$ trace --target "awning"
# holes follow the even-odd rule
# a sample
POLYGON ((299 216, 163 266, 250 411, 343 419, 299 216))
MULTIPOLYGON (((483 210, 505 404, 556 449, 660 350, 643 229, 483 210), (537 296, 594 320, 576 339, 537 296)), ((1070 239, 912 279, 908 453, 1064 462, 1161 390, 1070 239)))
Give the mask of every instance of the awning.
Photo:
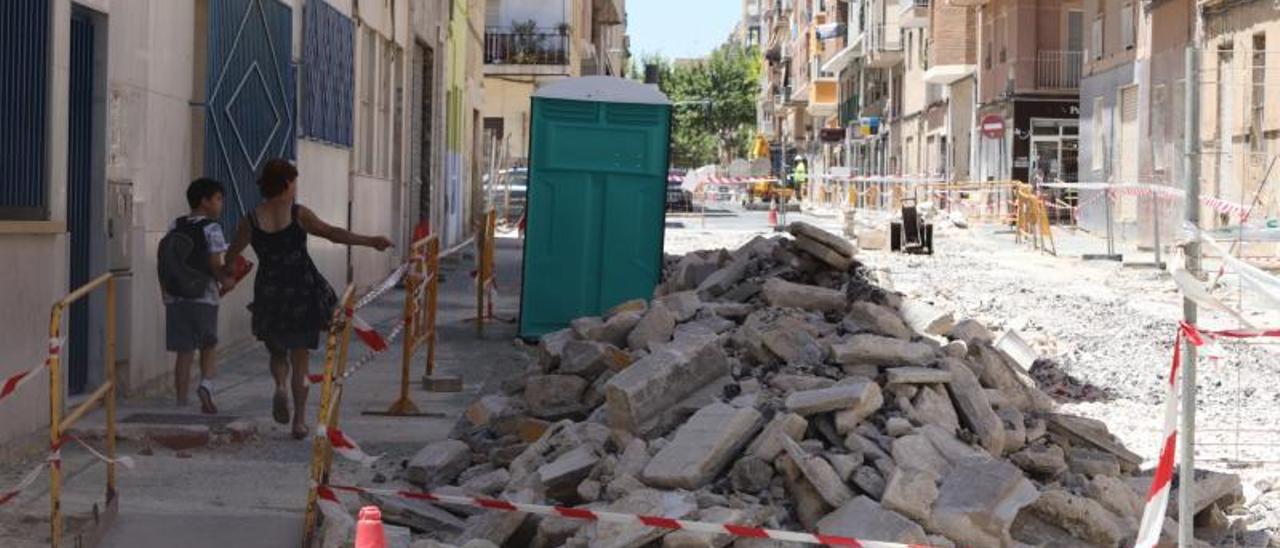
POLYGON ((924 78, 925 82, 931 84, 948 85, 973 74, 976 69, 976 65, 940 65, 929 68, 925 73, 924 78))
POLYGON ((838 73, 848 66, 849 62, 857 56, 860 45, 854 44, 844 48, 831 57, 828 61, 821 65, 820 70, 824 72, 838 73))
POLYGON ((837 37, 843 33, 844 23, 837 22, 818 25, 814 28, 818 39, 823 40, 831 39, 837 37))

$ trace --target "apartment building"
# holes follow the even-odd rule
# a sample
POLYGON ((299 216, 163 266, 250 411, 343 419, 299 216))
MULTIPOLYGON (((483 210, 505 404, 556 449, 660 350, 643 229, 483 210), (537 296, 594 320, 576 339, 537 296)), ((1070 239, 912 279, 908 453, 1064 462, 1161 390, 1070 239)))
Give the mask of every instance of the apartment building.
MULTIPOLYGON (((283 155, 300 167, 300 200, 330 223, 360 231, 388 234, 402 251, 414 226, 424 220, 448 242, 462 240, 470 229, 474 174, 468 163, 481 101, 481 11, 478 1, 228 0, 7 0, 0 30, 15 46, 0 52, 0 118, 11 121, 0 126, 0 244, 9 289, 0 295, 0 307, 9 312, 0 329, 0 377, 41 362, 48 335, 45 315, 53 302, 93 277, 110 270, 118 275, 116 364, 123 396, 167 388, 172 359, 163 347, 163 313, 156 276, 156 247, 171 221, 188 210, 184 195, 187 182, 204 175, 220 179, 229 187, 223 227, 228 231, 257 203, 256 173, 267 158, 283 155)), ((104 380, 105 300, 98 294, 69 312, 66 349, 67 393, 90 392, 104 380)), ((331 285, 368 284, 387 273, 398 257, 352 250, 312 238, 310 251, 331 285)), ((35 384, 6 399, 0 443, 37 431, 47 421, 48 393, 35 384)), ((224 300, 218 329, 225 348, 251 342, 248 311, 252 278, 224 300)))
POLYGON ((486 0, 483 60, 485 100, 483 119, 486 157, 496 143, 502 143, 498 155, 505 157, 507 165, 523 165, 527 162, 530 118, 530 97, 543 84, 570 77, 596 75, 624 77, 629 53, 625 30, 625 0, 486 0))
POLYGON ((761 102, 758 110, 759 130, 770 142, 774 173, 783 173, 789 170, 798 155, 806 158, 812 171, 828 164, 841 162, 843 131, 839 116, 838 80, 833 72, 823 66, 846 48, 845 22, 847 18, 847 4, 833 0, 771 0, 762 15, 762 48, 765 65, 763 70, 761 102))
POLYGON ((746 47, 760 47, 762 43, 762 22, 763 6, 767 4, 767 0, 742 0, 742 9, 740 18, 732 32, 732 40, 746 47))

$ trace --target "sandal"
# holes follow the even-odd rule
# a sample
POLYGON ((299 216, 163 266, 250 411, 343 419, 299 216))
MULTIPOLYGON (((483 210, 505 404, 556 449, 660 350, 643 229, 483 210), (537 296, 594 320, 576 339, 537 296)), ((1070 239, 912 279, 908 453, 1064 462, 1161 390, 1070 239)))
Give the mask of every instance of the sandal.
POLYGON ((272 405, 273 419, 280 424, 288 424, 290 417, 288 405, 288 398, 285 393, 277 391, 273 396, 272 405))
POLYGON ((200 385, 197 390, 197 395, 201 403, 201 412, 208 415, 216 415, 218 410, 212 399, 210 390, 206 386, 200 385))

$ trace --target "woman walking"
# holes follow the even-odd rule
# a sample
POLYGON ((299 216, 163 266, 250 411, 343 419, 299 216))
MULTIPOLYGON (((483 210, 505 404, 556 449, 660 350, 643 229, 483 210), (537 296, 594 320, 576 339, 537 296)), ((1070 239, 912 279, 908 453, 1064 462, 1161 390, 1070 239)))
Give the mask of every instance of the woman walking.
POLYGON ((255 281, 253 301, 249 306, 252 316, 252 331, 256 338, 264 342, 270 354, 270 369, 275 382, 272 410, 273 418, 280 424, 290 424, 288 387, 291 383, 293 401, 292 426, 291 431, 294 438, 303 439, 308 433, 305 419, 308 390, 306 383, 309 365, 309 352, 318 348, 322 332, 328 329, 337 298, 333 289, 313 263, 306 246, 308 233, 340 244, 370 247, 382 251, 392 246, 391 240, 382 236, 364 236, 327 224, 306 207, 296 204, 298 171, 289 161, 277 158, 268 161, 263 168, 258 184, 263 202, 241 220, 224 262, 231 265, 247 246, 252 245, 260 264, 255 281))

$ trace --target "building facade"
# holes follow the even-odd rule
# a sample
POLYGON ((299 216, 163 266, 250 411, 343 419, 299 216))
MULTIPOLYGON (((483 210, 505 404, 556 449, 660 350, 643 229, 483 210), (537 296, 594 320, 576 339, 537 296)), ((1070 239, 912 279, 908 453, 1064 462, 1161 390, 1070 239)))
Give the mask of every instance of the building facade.
MULTIPOLYGON (((12 0, 0 32, 27 46, 0 51, 0 117, 21 121, 0 129, 0 246, 10 287, 0 295, 0 305, 12 312, 0 332, 0 377, 40 362, 48 335, 44 316, 53 302, 101 272, 114 272, 119 278, 116 363, 123 396, 168 390, 173 358, 163 348, 163 313, 155 271, 156 246, 172 220, 186 212, 185 186, 197 176, 214 176, 228 186, 223 227, 228 232, 258 201, 256 173, 266 159, 279 156, 294 160, 300 169, 300 200, 328 222, 362 232, 386 234, 404 251, 414 227, 425 221, 448 242, 462 241, 472 229, 476 173, 470 161, 479 130, 483 6, 479 2, 310 0, 12 0)), ((90 391, 104 380, 105 299, 98 294, 70 312, 67 323, 66 390, 72 395, 90 391)), ((368 285, 388 273, 401 257, 345 248, 312 237, 309 250, 331 285, 368 285)), ((32 384, 4 402, 6 420, 0 423, 0 441, 16 440, 47 426, 47 391, 32 384)), ((251 297, 252 276, 222 302, 219 333, 224 348, 251 343, 247 305, 251 297)))
POLYGON ((624 77, 628 60, 624 0, 560 0, 549 2, 534 2, 527 0, 486 0, 485 13, 483 69, 486 105, 483 115, 484 150, 492 152, 494 146, 498 147, 497 158, 507 166, 520 166, 527 164, 530 115, 530 97, 541 85, 569 77, 597 75, 624 77))

